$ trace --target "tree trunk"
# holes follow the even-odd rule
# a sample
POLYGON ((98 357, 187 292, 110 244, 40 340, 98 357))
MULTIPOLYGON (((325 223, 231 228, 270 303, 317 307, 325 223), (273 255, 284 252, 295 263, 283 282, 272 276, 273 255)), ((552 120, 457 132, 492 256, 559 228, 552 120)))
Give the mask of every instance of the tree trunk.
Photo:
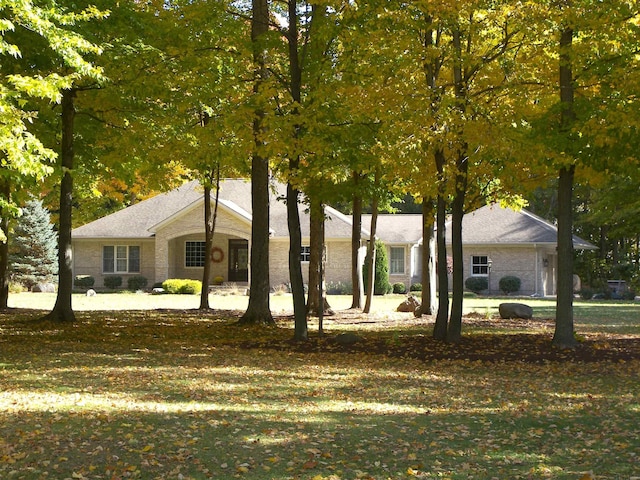
POLYGON ((361 309, 363 305, 361 293, 362 276, 359 261, 359 252, 362 240, 361 236, 362 228, 362 198, 358 190, 359 174, 354 171, 353 175, 355 190, 353 197, 352 231, 351 246, 351 267, 352 289, 352 300, 351 309, 361 309))
POLYGON ((73 279, 71 234, 72 228, 73 186, 74 150, 74 127, 76 90, 72 89, 62 91, 61 112, 62 126, 61 153, 60 157, 62 178, 60 185, 60 194, 58 242, 58 289, 56 302, 52 311, 44 317, 44 320, 63 321, 75 321, 75 316, 72 306, 73 279))
POLYGON ((437 198, 436 213, 436 220, 437 224, 436 229, 437 261, 438 295, 438 309, 433 333, 433 337, 438 340, 445 341, 448 327, 449 304, 448 273, 448 267, 446 243, 446 203, 443 195, 439 194, 437 198))
MULTIPOLYGON (((293 185, 290 180, 287 185, 287 219, 289 235, 289 274, 293 299, 294 317, 294 341, 306 341, 308 337, 307 310, 305 301, 304 284, 300 257, 302 246, 302 237, 299 212, 298 208, 299 192, 293 185)), ((296 105, 300 105, 302 101, 302 70, 299 56, 298 13, 296 0, 289 0, 288 5, 289 27, 287 38, 289 49, 289 60, 290 88, 292 99, 296 105)), ((299 156, 296 152, 289 157, 289 173, 290 179, 296 175, 299 167, 299 156)), ((302 128, 297 119, 299 112, 298 108, 294 107, 292 114, 296 120, 294 127, 294 140, 298 141, 302 133, 302 128)))
MULTIPOLYGON (((453 268, 452 291, 452 304, 446 341, 454 343, 461 339, 464 286, 464 266, 462 238, 462 222, 464 214, 464 206, 467 184, 468 166, 467 145, 463 138, 464 132, 460 131, 460 135, 456 161, 455 192, 452 204, 452 248, 453 268)), ((456 29, 453 33, 454 61, 453 70, 455 94, 458 110, 462 116, 466 109, 466 92, 463 68, 463 59, 460 30, 456 29)))
MULTIPOLYGON (((574 333, 573 314, 573 273, 572 200, 575 165, 562 167, 559 172, 558 195, 558 219, 557 242, 558 263, 557 278, 556 323, 552 345, 561 348, 574 348, 577 344, 574 333)), ((560 129, 568 136, 575 118, 574 101, 574 88, 571 59, 573 36, 573 30, 569 27, 565 27, 561 33, 559 49, 560 57, 559 73, 561 110, 560 129)))
POLYGON ((289 271, 293 298, 294 316, 294 340, 299 341, 306 341, 308 337, 307 310, 305 300, 304 285, 301 262, 302 238, 298 205, 299 192, 289 182, 287 185, 287 217, 290 241, 289 254, 289 271))
MULTIPOLYGON (((0 241, 0 310, 8 309, 9 283, 9 214, 6 210, 2 212, 0 212, 0 228, 4 234, 5 238, 4 242, 0 241)), ((0 182, 0 194, 6 201, 8 204, 10 202, 11 190, 9 181, 5 179, 0 182)))
POLYGON ((309 276, 307 310, 308 314, 312 315, 319 316, 319 305, 324 304, 323 314, 334 314, 325 297, 323 302, 320 293, 322 286, 319 274, 320 272, 320 262, 322 262, 322 254, 324 247, 323 237, 324 209, 323 204, 314 199, 310 199, 310 247, 309 276))
POLYGON ((375 192, 372 201, 372 211, 370 231, 370 238, 368 247, 367 262, 367 274, 366 297, 365 305, 363 311, 363 313, 369 314, 371 310, 372 300, 374 293, 376 254, 376 250, 375 239, 377 226, 378 208, 378 198, 375 192))
MULTIPOLYGON (((265 113, 262 107, 258 106, 255 111, 253 126, 254 151, 252 155, 251 177, 252 207, 251 246, 250 256, 251 278, 249 303, 246 311, 239 321, 243 324, 263 324, 274 325, 275 322, 270 311, 269 248, 269 161, 264 154, 265 113)), ((256 96, 261 95, 261 88, 268 75, 266 63, 266 52, 263 44, 265 35, 269 28, 269 9, 267 0, 252 0, 252 28, 251 37, 254 50, 253 57, 255 72, 253 91, 256 96)), ((262 103, 258 98, 258 105, 262 103)))
POLYGON ((213 237, 214 236, 218 205, 220 184, 220 164, 217 163, 215 169, 215 179, 209 178, 204 187, 204 211, 205 233, 205 248, 206 256, 203 270, 202 287, 200 298, 200 310, 206 310, 210 308, 209 301, 209 290, 211 270, 211 260, 210 253, 212 249, 213 237), (215 204, 213 213, 211 207, 211 181, 215 181, 216 196, 215 197, 215 204))
MULTIPOLYGON (((452 250, 453 268, 452 291, 452 300, 451 311, 447 333, 447 341, 453 343, 457 342, 461 339, 463 306, 464 284, 464 265, 462 235, 462 223, 464 212, 464 205, 466 185, 466 173, 459 173, 456 177, 456 193, 453 200, 452 207, 451 225, 452 231, 452 250)), ((459 171, 465 172, 466 159, 459 162, 459 171)))
POLYGON ((420 315, 433 315, 436 311, 436 286, 435 275, 436 271, 435 264, 435 234, 434 230, 435 216, 435 206, 433 201, 424 197, 422 207, 423 237, 421 267, 421 280, 422 286, 420 315))

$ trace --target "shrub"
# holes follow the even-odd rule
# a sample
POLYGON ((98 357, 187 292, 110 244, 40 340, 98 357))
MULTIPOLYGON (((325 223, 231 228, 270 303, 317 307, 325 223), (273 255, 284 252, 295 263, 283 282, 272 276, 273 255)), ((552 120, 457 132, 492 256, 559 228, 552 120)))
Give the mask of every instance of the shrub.
POLYGON ((588 287, 583 287, 579 292, 580 297, 584 300, 589 300, 593 298, 594 296, 594 290, 588 287))
POLYGON ((465 282, 465 287, 469 290, 477 294, 483 291, 488 289, 488 281, 486 277, 477 277, 468 277, 465 282))
POLYGON ((111 289, 115 289, 121 286, 122 284, 122 277, 120 276, 114 275, 104 276, 104 286, 111 289))
POLYGON ((129 277, 127 281, 127 285, 129 290, 133 291, 137 291, 142 289, 146 287, 148 283, 148 281, 146 277, 139 275, 134 275, 136 276, 129 277))
POLYGON ((347 283, 341 282, 328 282, 326 288, 327 294, 334 295, 347 295, 352 294, 353 289, 351 285, 347 283))
POLYGON ((521 284, 521 279, 515 276, 504 276, 499 281, 499 288, 505 295, 509 295, 510 293, 514 293, 520 290, 521 284))
POLYGON ((77 275, 74 279, 74 286, 81 288, 90 288, 94 286, 95 282, 95 278, 89 275, 77 275))
POLYGON ((202 289, 202 282, 198 280, 186 279, 169 279, 162 282, 162 287, 167 293, 176 294, 199 294, 202 289))
MULTIPOLYGON (((387 257, 386 248, 383 242, 379 240, 376 240, 375 270, 374 287, 374 295, 384 295, 392 291, 392 287, 389 281, 388 262, 387 257)), ((368 266, 368 254, 366 255, 363 271, 365 289, 367 288, 368 266)))
POLYGON ((422 291, 422 284, 420 283, 414 283, 410 285, 410 291, 413 292, 422 291))
POLYGON ((213 278, 212 283, 214 285, 222 285, 224 282, 224 278, 221 276, 217 276, 213 278))
POLYGON ((398 294, 402 294, 406 293, 406 287, 404 283, 400 282, 397 282, 393 284, 393 293, 398 294))

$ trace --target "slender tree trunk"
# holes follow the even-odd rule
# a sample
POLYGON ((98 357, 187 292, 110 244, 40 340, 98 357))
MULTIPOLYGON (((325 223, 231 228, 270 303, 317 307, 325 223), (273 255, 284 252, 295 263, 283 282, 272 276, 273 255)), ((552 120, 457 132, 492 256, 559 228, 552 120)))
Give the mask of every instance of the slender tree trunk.
POLYGON ((362 281, 361 268, 359 262, 359 251, 361 247, 362 239, 361 233, 362 231, 362 198, 358 192, 359 174, 355 171, 353 175, 355 190, 353 197, 352 231, 351 246, 351 267, 352 289, 352 300, 351 309, 361 309, 363 305, 361 294, 361 288, 362 281))
POLYGON ((436 231, 437 259, 438 295, 438 309, 433 333, 433 337, 438 340, 444 341, 446 338, 448 327, 449 305, 448 268, 446 242, 446 203, 443 195, 438 193, 436 211, 436 218, 437 224, 436 231))
POLYGON ((72 267, 72 247, 71 242, 72 220, 73 191, 74 145, 74 126, 76 89, 63 90, 61 103, 62 111, 61 115, 62 123, 61 156, 60 155, 62 177, 60 185, 60 194, 58 242, 58 289, 56 302, 52 311, 43 318, 44 320, 63 321, 75 322, 75 316, 72 306, 73 276, 72 267))
MULTIPOLYGON (((308 337, 307 310, 305 300, 303 275, 300 257, 302 246, 302 237, 299 212, 298 208, 299 192, 291 182, 291 178, 296 176, 299 166, 299 156, 296 152, 289 157, 289 173, 290 179, 287 185, 287 217, 289 236, 289 274, 293 299, 294 315, 294 341, 306 341, 308 337)), ((299 55, 299 34, 297 4, 297 0, 289 0, 288 4, 289 26, 287 38, 289 50, 290 91, 294 102, 299 106, 302 101, 302 71, 299 55)), ((302 127, 298 122, 294 127, 294 141, 298 141, 302 134, 302 127)), ((296 120, 299 115, 299 109, 294 107, 292 114, 296 120)))
MULTIPOLYGON (((9 284, 9 226, 9 213, 3 210, 0 214, 0 228, 4 234, 5 238, 4 242, 0 241, 0 310, 8 308, 9 284)), ((5 179, 0 181, 0 195, 9 203, 11 194, 11 190, 9 180, 5 179)))
POLYGON ((200 299, 200 310, 206 310, 210 308, 209 301, 209 290, 211 270, 211 261, 210 254, 212 247, 217 215, 220 184, 220 164, 216 163, 215 172, 212 176, 215 175, 215 179, 209 178, 204 187, 204 210, 205 232, 205 248, 206 256, 203 270, 202 289, 200 299), (215 181, 215 188, 216 192, 214 209, 211 208, 211 180, 215 181))
POLYGON ((253 57, 255 71, 254 86, 254 94, 258 97, 253 124, 254 152, 252 156, 251 177, 252 206, 251 249, 250 253, 251 279, 249 303, 246 311, 239 321, 243 324, 262 324, 275 325, 270 309, 269 246, 269 161, 264 152, 265 112, 260 98, 262 86, 268 75, 265 49, 263 44, 265 35, 269 28, 269 9, 267 0, 252 0, 252 28, 251 37, 254 50, 253 57))
MULTIPOLYGON (((573 310, 573 273, 572 202, 575 165, 561 167, 559 172, 558 195, 558 228, 557 239, 558 259, 557 282, 556 323, 552 344, 559 348, 574 348, 577 344, 574 333, 573 310)), ((559 49, 560 57, 559 74, 561 109, 560 129, 568 136, 576 117, 574 107, 574 87, 571 57, 572 53, 573 31, 571 27, 565 27, 561 33, 559 49)))
POLYGON ((436 311, 436 287, 435 274, 436 270, 435 265, 435 234, 434 230, 435 224, 435 206, 434 201, 424 197, 422 207, 423 237, 421 267, 421 280, 422 286, 420 315, 433 315, 436 311))
POLYGON ((375 193, 372 202, 372 211, 370 231, 370 238, 368 247, 367 262, 367 273, 366 296, 365 307, 364 305, 363 313, 369 314, 371 310, 372 300, 374 293, 376 254, 375 235, 376 237, 378 210, 378 198, 375 193))
POLYGON ((324 209, 323 204, 312 198, 310 201, 310 250, 309 273, 307 312, 311 315, 319 316, 319 305, 323 304, 324 308, 323 313, 329 315, 334 314, 327 300, 320 295, 322 284, 319 274, 323 255, 324 245, 323 237, 324 209))
MULTIPOLYGON (((451 220, 452 230, 452 248, 453 268, 451 312, 447 334, 447 341, 454 343, 461 339, 464 286, 464 265, 462 239, 462 222, 464 214, 464 204, 467 185, 468 165, 467 146, 463 138, 463 134, 461 130, 456 162, 455 192, 452 204, 452 216, 451 220)), ((454 61, 453 70, 455 94, 457 102, 457 107, 461 115, 465 114, 466 104, 466 91, 463 67, 463 59, 460 30, 456 29, 453 33, 454 61)))
POLYGON ((307 309, 305 300, 304 285, 301 263, 302 237, 298 207, 299 192, 288 182, 287 189, 287 216, 290 240, 289 255, 289 272, 293 297, 294 315, 294 340, 299 341, 304 341, 308 339, 307 309))

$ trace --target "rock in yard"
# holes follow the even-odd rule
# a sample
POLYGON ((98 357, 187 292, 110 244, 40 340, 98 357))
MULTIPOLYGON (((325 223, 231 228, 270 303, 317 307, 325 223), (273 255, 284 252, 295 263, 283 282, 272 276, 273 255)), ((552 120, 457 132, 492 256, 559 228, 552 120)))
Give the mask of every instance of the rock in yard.
POLYGON ((407 299, 402 302, 397 308, 397 312, 409 312, 414 313, 422 304, 413 296, 408 296, 407 299))
POLYGON ((514 318, 531 319, 533 316, 533 309, 529 306, 524 304, 518 303, 503 303, 499 305, 499 311, 501 318, 505 319, 514 318))

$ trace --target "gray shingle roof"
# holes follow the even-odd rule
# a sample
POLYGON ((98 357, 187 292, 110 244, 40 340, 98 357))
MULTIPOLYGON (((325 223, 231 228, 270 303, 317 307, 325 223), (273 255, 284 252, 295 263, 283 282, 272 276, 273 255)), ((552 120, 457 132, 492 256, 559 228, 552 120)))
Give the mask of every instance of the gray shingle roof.
MULTIPOLYGON (((484 206, 463 216, 462 230, 463 244, 501 244, 505 245, 522 244, 557 244, 557 228, 547 221, 524 209, 517 211, 507 208, 503 208, 496 204, 484 206)), ((579 237, 574 235, 574 247, 580 249, 595 249, 596 247, 579 237)), ((447 243, 451 243, 451 231, 449 220, 446 233, 447 243)))
MULTIPOLYGON (((203 189, 196 180, 183 185, 178 188, 143 201, 73 230, 72 234, 73 238, 153 238, 155 228, 169 218, 176 215, 186 208, 202 201, 203 189)), ((220 205, 235 211, 243 216, 250 218, 252 210, 251 199, 251 184, 245 179, 224 179, 220 186, 220 205)), ((286 184, 274 183, 271 190, 270 219, 270 227, 275 237, 288 237, 286 205, 282 200, 286 194, 286 184)), ((327 212, 330 220, 326 224, 326 238, 351 238, 351 218, 328 207, 327 212)), ((309 237, 309 222, 305 204, 300 206, 302 235, 309 237)))
MULTIPOLYGON (((379 214, 377 220, 376 237, 380 238, 384 243, 403 243, 418 244, 422 237, 422 214, 379 214)), ((363 226, 370 232, 371 218, 371 214, 363 215, 363 226)))

